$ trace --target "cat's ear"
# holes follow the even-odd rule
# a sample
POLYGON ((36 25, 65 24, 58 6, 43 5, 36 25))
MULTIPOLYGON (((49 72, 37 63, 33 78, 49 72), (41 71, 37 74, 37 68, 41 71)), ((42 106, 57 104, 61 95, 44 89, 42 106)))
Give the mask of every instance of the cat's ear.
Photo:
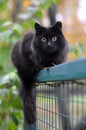
POLYGON ((37 33, 39 33, 45 31, 45 28, 40 25, 41 24, 35 23, 35 29, 37 33))
POLYGON ((55 23, 54 27, 57 28, 62 29, 62 23, 59 21, 55 23))
POLYGON ((39 30, 41 27, 41 25, 37 23, 35 23, 35 30, 39 30))

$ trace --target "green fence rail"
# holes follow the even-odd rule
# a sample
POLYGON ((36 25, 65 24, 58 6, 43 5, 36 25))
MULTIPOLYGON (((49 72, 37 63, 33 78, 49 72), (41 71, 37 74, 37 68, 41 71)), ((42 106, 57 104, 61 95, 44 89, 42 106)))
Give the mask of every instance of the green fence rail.
POLYGON ((75 79, 79 79, 86 78, 86 58, 82 58, 84 59, 80 59, 75 61, 62 64, 58 65, 54 67, 50 67, 52 68, 48 71, 44 70, 41 71, 38 77, 37 81, 40 82, 52 81, 61 80, 66 80, 75 79))
POLYGON ((48 70, 45 69, 41 71, 37 78, 36 96, 37 112, 37 120, 36 124, 30 125, 27 126, 26 130, 85 130, 86 128, 86 121, 84 116, 82 115, 86 115, 86 98, 85 94, 86 90, 86 58, 85 58, 62 64, 52 67, 48 70))

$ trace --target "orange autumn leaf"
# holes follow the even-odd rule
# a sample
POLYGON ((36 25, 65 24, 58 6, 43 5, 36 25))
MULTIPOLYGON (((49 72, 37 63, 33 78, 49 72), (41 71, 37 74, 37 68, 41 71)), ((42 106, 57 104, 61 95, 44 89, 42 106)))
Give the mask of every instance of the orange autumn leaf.
POLYGON ((23 3, 23 4, 25 7, 30 6, 31 3, 30 0, 24 0, 23 3))

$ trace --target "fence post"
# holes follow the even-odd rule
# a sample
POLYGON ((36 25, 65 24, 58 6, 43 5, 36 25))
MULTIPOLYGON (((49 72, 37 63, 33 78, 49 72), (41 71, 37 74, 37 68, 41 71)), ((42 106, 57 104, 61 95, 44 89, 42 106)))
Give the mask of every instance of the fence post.
POLYGON ((67 96, 67 92, 64 90, 63 92, 62 88, 57 86, 56 88, 55 86, 55 96, 56 96, 58 100, 57 105, 59 113, 60 114, 61 113, 62 114, 61 119, 62 130, 71 130, 70 119, 66 117, 65 119, 65 115, 69 116, 69 112, 67 108, 67 104, 65 102, 63 103, 62 99, 66 98, 67 96), (57 89, 57 90, 56 91, 56 89, 57 89))

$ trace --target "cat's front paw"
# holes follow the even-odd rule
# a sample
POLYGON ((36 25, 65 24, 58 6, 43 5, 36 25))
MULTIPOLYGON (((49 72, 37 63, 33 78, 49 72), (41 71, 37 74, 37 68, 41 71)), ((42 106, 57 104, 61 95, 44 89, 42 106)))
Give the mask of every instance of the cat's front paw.
POLYGON ((48 72, 50 69, 50 67, 46 67, 43 69, 46 69, 48 72))

